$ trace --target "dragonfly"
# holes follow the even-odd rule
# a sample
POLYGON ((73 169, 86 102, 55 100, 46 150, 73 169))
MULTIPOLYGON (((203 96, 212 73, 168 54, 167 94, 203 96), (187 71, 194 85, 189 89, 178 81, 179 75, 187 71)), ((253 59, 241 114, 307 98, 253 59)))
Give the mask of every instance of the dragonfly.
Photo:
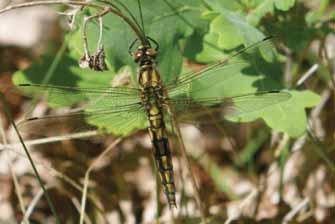
MULTIPOLYGON (((170 207, 176 207, 176 188, 173 168, 170 132, 171 119, 176 119, 181 123, 195 122, 208 114, 215 114, 215 123, 229 116, 238 116, 260 110, 288 100, 292 96, 287 92, 279 90, 261 91, 236 95, 227 97, 223 95, 209 96, 202 96, 201 92, 207 91, 217 84, 217 80, 229 80, 234 74, 247 66, 244 62, 235 59, 254 51, 271 40, 266 38, 247 47, 225 60, 210 65, 197 71, 189 72, 180 75, 169 83, 164 83, 157 62, 157 57, 159 53, 159 45, 156 40, 147 36, 142 26, 135 22, 141 32, 139 37, 131 44, 129 49, 134 61, 138 65, 137 78, 137 83, 132 86, 82 87, 22 83, 17 86, 23 91, 38 93, 42 95, 46 94, 49 100, 56 104, 62 105, 66 101, 71 101, 79 96, 86 98, 86 105, 77 111, 58 116, 33 117, 23 121, 18 125, 22 129, 36 130, 35 126, 44 127, 43 131, 54 124, 63 123, 64 119, 75 121, 83 119, 91 123, 107 121, 113 118, 118 127, 126 127, 139 120, 144 120, 152 143, 152 152, 166 199, 170 207), (136 44, 138 44, 135 50, 132 50, 136 44), (115 117, 120 118, 115 121, 115 117)), ((78 124, 77 130, 83 127, 78 124)), ((224 83, 219 84, 224 87, 224 83)))

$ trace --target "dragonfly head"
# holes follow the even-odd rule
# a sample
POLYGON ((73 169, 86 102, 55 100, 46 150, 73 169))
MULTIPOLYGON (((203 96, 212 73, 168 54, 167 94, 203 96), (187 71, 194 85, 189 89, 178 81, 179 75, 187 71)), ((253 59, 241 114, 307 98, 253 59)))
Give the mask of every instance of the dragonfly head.
POLYGON ((149 45, 140 45, 137 49, 135 53, 133 54, 135 62, 140 64, 141 65, 152 64, 156 59, 157 54, 157 50, 153 48, 149 45))

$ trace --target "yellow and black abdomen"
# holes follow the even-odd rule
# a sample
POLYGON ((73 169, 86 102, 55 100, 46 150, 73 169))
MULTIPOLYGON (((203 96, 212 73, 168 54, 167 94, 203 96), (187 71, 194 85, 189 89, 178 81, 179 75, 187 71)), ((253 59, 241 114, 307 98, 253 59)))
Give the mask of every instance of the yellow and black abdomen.
POLYGON ((138 80, 142 90, 142 102, 144 107, 146 111, 149 124, 148 128, 150 135, 153 147, 153 152, 156 166, 158 170, 165 194, 167 198, 170 207, 176 207, 176 203, 175 194, 176 190, 175 187, 171 152, 167 135, 165 124, 164 122, 163 105, 162 99, 164 98, 162 89, 163 89, 159 73, 155 68, 153 64, 147 64, 142 66, 139 72, 138 76, 138 80))
POLYGON ((175 194, 176 190, 175 187, 173 170, 172 157, 168 139, 167 137, 162 111, 156 110, 154 106, 149 112, 149 131, 153 147, 153 152, 155 161, 160 177, 163 186, 164 192, 167 198, 170 207, 176 207, 176 203, 175 194), (154 114, 151 112, 155 112, 156 111, 159 113, 154 114))

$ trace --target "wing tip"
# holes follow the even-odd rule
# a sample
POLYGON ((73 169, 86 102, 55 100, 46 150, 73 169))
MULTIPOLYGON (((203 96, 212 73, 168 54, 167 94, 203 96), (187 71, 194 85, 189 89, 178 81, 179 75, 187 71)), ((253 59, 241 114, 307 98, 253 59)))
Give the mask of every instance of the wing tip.
POLYGON ((284 90, 271 90, 267 92, 269 93, 267 94, 278 94, 280 96, 279 100, 280 98, 279 102, 285 101, 291 98, 292 97, 292 93, 291 95, 288 91, 284 90))
POLYGON ((21 126, 28 122, 34 121, 40 119, 40 117, 33 117, 29 118, 22 120, 17 123, 18 126, 21 126))
POLYGON ((264 41, 276 38, 276 36, 272 35, 270 35, 265 37, 264 36, 263 41, 264 41))
POLYGON ((31 84, 25 83, 21 83, 16 86, 22 87, 33 86, 31 84))
POLYGON ((32 117, 30 118, 29 118, 25 121, 30 121, 39 119, 39 117, 32 117))

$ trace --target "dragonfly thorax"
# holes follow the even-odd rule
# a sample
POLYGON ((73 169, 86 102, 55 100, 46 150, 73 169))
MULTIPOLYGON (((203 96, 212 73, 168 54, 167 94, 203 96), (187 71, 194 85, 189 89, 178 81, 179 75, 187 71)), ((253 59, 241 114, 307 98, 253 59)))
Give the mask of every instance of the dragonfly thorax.
POLYGON ((143 90, 147 88, 154 87, 161 87, 162 85, 160 74, 156 68, 155 64, 148 64, 146 65, 142 65, 140 68, 137 79, 140 86, 143 90))

